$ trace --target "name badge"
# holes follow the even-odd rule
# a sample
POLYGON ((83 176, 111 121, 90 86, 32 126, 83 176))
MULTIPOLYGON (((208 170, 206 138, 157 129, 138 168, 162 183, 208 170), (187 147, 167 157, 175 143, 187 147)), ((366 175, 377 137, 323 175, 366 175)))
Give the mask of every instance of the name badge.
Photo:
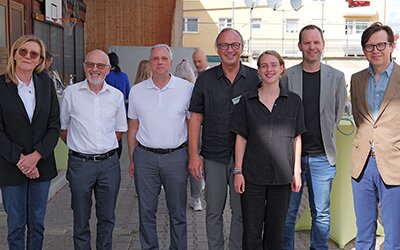
POLYGON ((235 106, 238 102, 239 103, 241 96, 240 94, 239 96, 232 98, 232 102, 235 106))

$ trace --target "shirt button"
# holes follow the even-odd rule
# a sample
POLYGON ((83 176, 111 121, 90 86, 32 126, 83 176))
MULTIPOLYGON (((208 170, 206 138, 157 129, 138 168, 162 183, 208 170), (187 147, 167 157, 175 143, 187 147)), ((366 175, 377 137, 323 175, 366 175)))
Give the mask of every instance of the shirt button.
POLYGON ((375 125, 372 127, 376 129, 377 127, 377 125, 375 125))

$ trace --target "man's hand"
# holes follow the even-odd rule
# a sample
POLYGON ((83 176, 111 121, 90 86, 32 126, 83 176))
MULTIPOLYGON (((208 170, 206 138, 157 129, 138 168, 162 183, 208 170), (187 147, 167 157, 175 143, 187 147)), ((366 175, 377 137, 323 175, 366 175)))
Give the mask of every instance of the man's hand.
POLYGON ((201 178, 202 173, 203 169, 203 165, 201 157, 200 158, 199 154, 197 154, 192 157, 189 157, 189 162, 188 166, 190 173, 196 180, 200 180, 201 178))
POLYGON ((134 177, 134 163, 132 162, 130 162, 129 169, 129 175, 132 177, 134 177))

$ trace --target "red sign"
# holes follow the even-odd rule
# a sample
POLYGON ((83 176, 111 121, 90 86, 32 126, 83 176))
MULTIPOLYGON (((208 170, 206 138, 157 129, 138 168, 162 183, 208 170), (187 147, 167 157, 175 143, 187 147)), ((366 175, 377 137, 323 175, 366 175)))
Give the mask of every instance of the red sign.
POLYGON ((347 0, 348 4, 348 5, 350 8, 355 7, 361 7, 370 6, 370 1, 368 0, 347 0))

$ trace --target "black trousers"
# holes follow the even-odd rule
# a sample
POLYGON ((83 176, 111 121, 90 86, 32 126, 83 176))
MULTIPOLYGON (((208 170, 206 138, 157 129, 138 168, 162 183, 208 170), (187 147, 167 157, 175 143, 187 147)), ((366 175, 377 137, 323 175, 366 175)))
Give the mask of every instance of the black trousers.
POLYGON ((256 185, 246 182, 245 191, 241 196, 241 200, 243 223, 243 250, 281 250, 283 241, 285 221, 290 199, 291 191, 290 184, 282 185, 256 185))

